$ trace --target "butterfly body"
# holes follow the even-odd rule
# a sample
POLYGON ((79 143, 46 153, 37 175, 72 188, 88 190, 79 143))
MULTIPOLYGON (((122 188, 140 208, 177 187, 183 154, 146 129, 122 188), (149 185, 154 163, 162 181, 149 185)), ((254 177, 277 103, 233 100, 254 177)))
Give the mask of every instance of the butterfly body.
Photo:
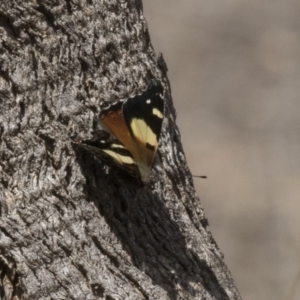
POLYGON ((101 140, 95 141, 90 140, 81 142, 81 146, 94 153, 103 152, 111 158, 120 166, 136 177, 140 177, 143 181, 150 171, 156 154, 162 125, 164 110, 163 93, 163 89, 160 83, 152 80, 146 91, 140 94, 122 101, 119 101, 102 110, 100 114, 100 123, 104 129, 110 133, 115 138, 110 141, 101 140))

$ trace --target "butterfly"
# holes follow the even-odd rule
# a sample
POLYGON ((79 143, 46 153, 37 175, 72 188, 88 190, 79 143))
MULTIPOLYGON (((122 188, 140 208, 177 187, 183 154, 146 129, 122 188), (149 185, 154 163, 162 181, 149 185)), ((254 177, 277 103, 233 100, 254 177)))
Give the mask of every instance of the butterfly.
POLYGON ((160 82, 152 80, 145 91, 140 94, 136 95, 125 100, 115 102, 100 112, 100 124, 103 129, 107 131, 110 135, 100 139, 87 140, 81 141, 80 146, 91 152, 97 156, 101 156, 105 155, 112 159, 116 164, 127 171, 132 175, 144 181, 147 177, 152 167, 158 147, 164 114, 163 88, 160 82))

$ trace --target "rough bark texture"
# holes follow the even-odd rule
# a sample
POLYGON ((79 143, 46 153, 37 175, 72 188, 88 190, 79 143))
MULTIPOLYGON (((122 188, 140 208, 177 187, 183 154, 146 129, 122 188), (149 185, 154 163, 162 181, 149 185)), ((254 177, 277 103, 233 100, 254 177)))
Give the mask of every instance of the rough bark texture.
POLYGON ((1 208, 0 233, 1 299, 223 299, 240 299, 224 260, 209 231, 199 199, 196 195, 181 145, 163 59, 158 60, 152 48, 140 1, 71 0, 0 1, 0 202, 1 208), (117 168, 108 168, 89 154, 72 144, 70 137, 76 133, 85 138, 90 138, 100 110, 110 103, 142 91, 152 77, 162 81, 166 92, 166 110, 159 150, 150 183, 142 189, 117 168))

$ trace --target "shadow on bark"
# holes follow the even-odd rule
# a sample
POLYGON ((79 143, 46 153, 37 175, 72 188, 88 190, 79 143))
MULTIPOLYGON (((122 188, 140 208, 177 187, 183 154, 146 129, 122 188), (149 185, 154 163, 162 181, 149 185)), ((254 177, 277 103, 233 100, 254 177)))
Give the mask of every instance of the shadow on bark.
MULTIPOLYGON (((76 148, 78 162, 86 179, 85 191, 86 201, 93 202, 119 240, 121 244, 133 261, 134 266, 149 276, 154 284, 162 287, 168 294, 171 299, 177 299, 179 290, 184 288, 192 297, 196 294, 192 283, 201 284, 213 299, 230 300, 218 279, 204 260, 200 259, 196 253, 188 249, 185 239, 178 226, 173 220, 161 197, 152 193, 151 187, 137 187, 138 183, 124 171, 115 167, 110 169, 110 174, 106 175, 103 165, 82 149, 76 148)), ((93 239, 98 248, 108 256, 110 256, 102 246, 95 236, 93 239)), ((118 268, 120 263, 117 258, 111 256, 110 260, 118 268)), ((132 282, 132 276, 122 273, 132 282)))

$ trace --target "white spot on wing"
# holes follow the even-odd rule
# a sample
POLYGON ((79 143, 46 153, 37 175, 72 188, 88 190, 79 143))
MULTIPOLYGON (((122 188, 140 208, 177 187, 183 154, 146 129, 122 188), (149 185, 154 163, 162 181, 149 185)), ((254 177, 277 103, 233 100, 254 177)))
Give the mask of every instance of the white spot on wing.
POLYGON ((147 102, 145 103, 150 104, 151 103, 151 99, 149 99, 145 101, 147 102))

